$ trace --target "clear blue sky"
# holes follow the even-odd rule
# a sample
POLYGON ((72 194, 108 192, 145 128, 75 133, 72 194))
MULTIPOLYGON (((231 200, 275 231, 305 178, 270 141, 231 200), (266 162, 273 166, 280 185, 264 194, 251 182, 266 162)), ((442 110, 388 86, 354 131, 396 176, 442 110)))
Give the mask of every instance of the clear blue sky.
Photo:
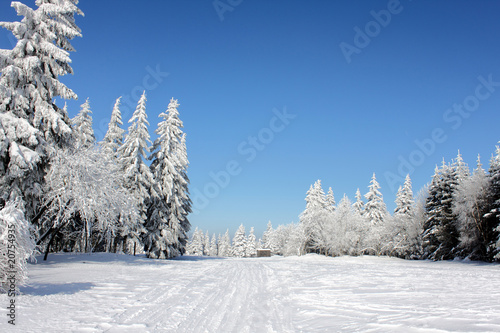
MULTIPOLYGON (((84 36, 73 41, 77 51, 71 55, 75 74, 62 80, 79 95, 79 101, 68 103, 70 116, 74 116, 86 98, 90 98, 98 140, 105 133, 114 101, 118 96, 131 96, 122 109, 125 120, 130 117, 142 89, 147 89, 147 107, 151 134, 155 130, 159 113, 165 110, 171 97, 179 99, 181 117, 185 125, 190 163, 191 192, 211 195, 207 205, 195 205, 199 213, 190 215, 191 225, 216 233, 235 230, 241 222, 248 228, 254 225, 259 236, 269 219, 275 226, 296 221, 305 206, 305 193, 315 180, 322 179, 325 190, 332 186, 338 202, 345 192, 352 200, 357 187, 365 194, 373 172, 377 174, 387 206, 392 212, 397 185, 386 176, 406 172, 408 165, 402 166, 402 159, 413 162, 412 178, 415 193, 431 179, 435 165, 452 159, 460 148, 466 162, 473 166, 479 152, 486 166, 500 136, 500 86, 481 83, 478 77, 500 83, 500 3, 496 1, 400 1, 325 1, 246 0, 219 15, 211 1, 83 1, 79 4, 86 16, 76 18, 84 36), (213 186, 210 174, 225 170, 229 164, 232 174, 228 186, 213 186), (296 117, 284 124, 273 117, 285 109, 296 117), (355 46, 359 46, 347 62, 339 44, 355 46), (381 25, 371 13, 388 9, 392 11, 389 23, 387 15, 380 14, 381 25), (368 34, 369 42, 356 35, 355 27, 368 34), (467 103, 461 114, 446 110, 467 103), (420 149, 415 140, 435 142, 420 149), (248 137, 257 137, 257 144, 248 137)), ((8 1, 0 0, 0 21, 18 20, 8 1)), ((0 48, 11 48, 11 34, 4 30, 0 35, 0 48)), ((33 0, 24 2, 33 7, 33 0)))

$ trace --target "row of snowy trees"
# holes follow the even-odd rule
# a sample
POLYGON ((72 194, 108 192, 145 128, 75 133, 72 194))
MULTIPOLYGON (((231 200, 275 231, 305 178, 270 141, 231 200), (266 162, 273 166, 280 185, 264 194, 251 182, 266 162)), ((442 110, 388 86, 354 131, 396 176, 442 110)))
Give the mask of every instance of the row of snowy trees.
POLYGON ((162 119, 155 132, 159 137, 151 144, 146 109, 146 96, 144 92, 131 118, 127 134, 121 127, 120 97, 116 100, 107 132, 102 141, 97 144, 92 127, 91 107, 88 100, 81 106, 81 110, 72 120, 73 146, 59 150, 52 160, 52 164, 46 177, 48 188, 44 207, 51 213, 47 215, 52 221, 44 228, 53 234, 48 244, 56 251, 122 251, 128 253, 145 252, 150 258, 171 258, 184 253, 190 226, 187 216, 191 210, 188 188, 186 138, 181 129, 183 125, 179 118, 178 101, 172 98, 166 111, 158 115, 162 119), (54 225, 54 217, 60 222, 54 225), (146 160, 152 161, 148 167, 146 160))
POLYGON ((187 254, 191 255, 200 256, 236 257, 252 257, 256 256, 256 249, 262 247, 261 241, 256 239, 253 226, 251 228, 247 236, 243 225, 240 226, 235 233, 231 243, 231 241, 228 229, 224 235, 219 234, 217 238, 214 233, 211 238, 208 231, 204 234, 202 230, 197 228, 195 230, 187 245, 187 254))
POLYGON ((500 147, 496 146, 496 153, 491 159, 488 173, 484 170, 478 156, 476 167, 471 174, 469 168, 460 155, 450 164, 443 161, 442 165, 436 168, 434 175, 428 189, 428 196, 425 203, 425 218, 422 237, 423 257, 436 260, 460 257, 467 257, 474 260, 483 260, 487 261, 500 260, 500 147))
MULTIPOLYGON (((15 224, 20 244, 32 244, 34 239, 38 246, 48 251, 123 251, 127 252, 144 251, 152 258, 167 258, 183 254, 190 226, 187 216, 191 209, 188 189, 186 141, 178 111, 178 102, 172 98, 166 112, 160 114, 161 120, 156 131, 158 138, 151 144, 146 113, 146 96, 143 94, 131 119, 127 134, 123 131, 118 99, 113 110, 108 131, 102 142, 97 143, 93 131, 90 105, 88 99, 82 106, 79 114, 70 120, 67 110, 56 105, 56 99, 77 99, 77 94, 58 80, 60 76, 73 73, 69 52, 75 51, 70 41, 82 34, 75 22, 75 15, 84 15, 78 7, 78 0, 36 0, 36 10, 18 2, 12 2, 12 6, 22 18, 20 22, 0 22, 1 26, 12 32, 17 42, 13 50, 0 50, 0 197, 6 204, 0 215, 1 230, 5 231, 5 225, 15 224), (29 224, 31 232, 26 232, 25 221, 29 224)), ((33 249, 25 248, 23 253, 32 255, 33 249)), ((5 276, 1 271, 0 283, 5 276)))
POLYGON ((484 171, 478 157, 477 166, 471 174, 460 154, 450 163, 443 162, 441 167, 437 167, 431 182, 414 198, 410 176, 406 177, 404 184, 399 188, 396 198, 396 207, 392 215, 388 212, 374 174, 364 201, 358 188, 355 202, 351 202, 345 194, 337 205, 331 187, 326 195, 319 180, 309 188, 306 198, 306 208, 301 215, 299 224, 280 225, 274 230, 270 221, 263 237, 263 245, 275 254, 288 255, 300 255, 308 253, 317 253, 334 256, 367 254, 396 256, 403 258, 442 260, 442 259, 465 258, 488 261, 500 260, 500 148, 497 147, 496 154, 491 160, 489 172, 484 171))
POLYGON ((284 254, 293 253, 299 254, 310 253, 318 253, 335 256, 348 254, 353 255, 363 254, 392 255, 403 257, 410 257, 417 251, 419 223, 417 219, 413 218, 416 214, 410 177, 407 176, 404 185, 398 191, 396 201, 396 208, 392 217, 388 212, 381 193, 379 184, 374 173, 369 186, 369 190, 365 195, 366 202, 364 202, 359 189, 356 193, 356 200, 353 204, 345 194, 337 205, 332 189, 325 195, 320 180, 310 187, 306 197, 306 208, 301 215, 299 224, 288 227, 294 236, 287 238, 282 236, 278 238, 281 245, 280 251, 284 254), (293 246, 287 245, 290 241, 293 246))

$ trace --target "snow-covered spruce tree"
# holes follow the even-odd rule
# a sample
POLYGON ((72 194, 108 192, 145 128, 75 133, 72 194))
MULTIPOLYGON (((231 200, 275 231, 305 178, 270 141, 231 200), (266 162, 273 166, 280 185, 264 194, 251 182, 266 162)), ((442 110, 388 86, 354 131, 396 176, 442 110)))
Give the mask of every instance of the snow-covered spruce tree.
POLYGON ((45 210, 40 219, 40 228, 41 236, 38 241, 39 245, 46 244, 46 255, 52 246, 54 250, 63 250, 89 252, 99 245, 107 250, 111 247, 114 239, 118 234, 136 235, 135 223, 139 217, 136 208, 134 199, 121 184, 122 175, 120 169, 112 160, 96 147, 76 149, 59 149, 52 159, 51 166, 45 178, 44 199, 45 210))
POLYGON ((307 193, 305 200, 306 200, 306 208, 300 216, 300 223, 302 223, 305 235, 304 244, 304 253, 325 253, 326 245, 324 239, 324 229, 330 214, 324 191, 321 186, 321 180, 318 180, 312 185, 307 193))
POLYGON ((83 12, 77 7, 79 0, 36 0, 36 5, 44 10, 48 16, 62 24, 54 25, 51 27, 56 36, 55 44, 59 47, 69 52, 74 52, 75 50, 70 41, 76 37, 81 37, 81 30, 76 24, 74 16, 75 14, 84 16, 83 12))
POLYGON ((4 207, 0 209, 0 293, 6 292, 11 289, 11 285, 8 272, 15 271, 15 283, 12 284, 17 292, 18 287, 25 284, 27 280, 27 259, 34 259, 36 245, 33 236, 33 229, 31 225, 25 218, 24 214, 16 202, 8 201, 4 207))
POLYGON ((230 230, 226 230, 225 234, 222 237, 219 242, 218 247, 218 256, 223 257, 228 257, 232 256, 232 252, 230 240, 229 231, 230 230))
POLYGON ((92 127, 93 121, 91 115, 92 112, 90 108, 89 100, 88 97, 84 104, 81 105, 81 109, 79 113, 71 120, 73 128, 73 135, 75 142, 75 146, 78 148, 89 148, 95 145, 95 138, 94 131, 92 127))
POLYGON ((453 194, 453 212, 457 219, 457 226, 459 233, 459 256, 464 257, 468 257, 473 260, 491 260, 488 244, 493 240, 490 237, 491 233, 487 229, 485 214, 488 213, 487 197, 488 193, 489 179, 481 164, 479 156, 478 155, 477 166, 471 176, 460 180, 456 189, 453 194))
POLYGON ((356 213, 363 217, 364 213, 364 204, 360 190, 359 191, 359 187, 356 192, 355 197, 356 201, 353 203, 353 207, 356 213))
POLYGON ((387 221, 389 215, 381 193, 379 190, 380 186, 376 179, 375 173, 374 173, 370 182, 369 190, 365 197, 367 201, 364 207, 363 215, 368 223, 368 229, 369 229, 366 241, 366 253, 381 255, 382 247, 382 243, 385 239, 384 230, 385 232, 385 224, 387 221))
POLYGON ((391 230, 387 230, 387 235, 389 236, 386 253, 403 258, 410 258, 414 252, 415 238, 414 239, 415 234, 413 233, 415 221, 414 201, 411 180, 409 175, 407 175, 403 186, 398 189, 395 202, 396 206, 390 225, 391 230))
POLYGON ((54 104, 54 98, 59 97, 66 99, 76 99, 76 94, 59 81, 59 77, 71 73, 69 53, 59 47, 62 43, 80 35, 79 29, 73 21, 69 24, 75 13, 82 14, 76 6, 76 2, 71 6, 59 1, 54 4, 47 4, 37 1, 39 8, 35 10, 18 2, 13 2, 12 6, 23 19, 19 22, 0 22, 0 26, 10 30, 18 41, 12 51, 0 50, 0 130, 3 144, 0 148, 0 191, 4 197, 14 199, 19 196, 26 204, 25 209, 27 220, 32 220, 37 210, 42 196, 41 191, 44 173, 48 164, 48 159, 54 144, 62 147, 66 145, 71 135, 70 121, 66 111, 54 104), (59 14, 64 12, 67 21, 59 20, 59 14))
POLYGON ((156 183, 157 195, 151 198, 146 226, 148 231, 145 240, 146 249, 150 256, 169 258, 181 255, 185 252, 187 233, 191 228, 187 216, 191 210, 191 203, 188 190, 189 180, 187 176, 188 163, 186 149, 185 136, 181 129, 183 125, 177 109, 179 105, 177 101, 172 98, 167 111, 158 115, 165 120, 160 122, 156 131, 159 137, 153 144, 151 157, 151 171, 156 183))
POLYGON ((256 237, 254 233, 254 227, 251 227, 249 234, 246 241, 246 250, 245 248, 246 255, 244 256, 248 257, 252 257, 256 256, 256 237))
MULTIPOLYGON (((146 95, 144 91, 139 101, 137 107, 129 121, 130 125, 123 144, 118 150, 119 157, 118 163, 122 170, 124 178, 124 184, 131 195, 135 198, 140 216, 133 231, 130 235, 126 235, 124 241, 124 246, 132 245, 134 250, 126 250, 135 253, 135 249, 137 245, 142 245, 142 236, 147 232, 144 227, 147 217, 147 208, 152 199, 158 196, 154 188, 155 182, 153 175, 149 167, 145 163, 143 159, 146 158, 146 154, 149 150, 148 145, 150 141, 146 111, 146 95), (139 234, 139 238, 134 237, 139 234)), ((162 231, 157 229, 160 234, 162 231)), ((150 247, 145 250, 150 250, 150 247)))
POLYGON ((271 249, 272 247, 272 235, 274 230, 273 229, 271 221, 268 221, 267 227, 263 234, 262 241, 263 245, 265 249, 271 249))
POLYGON ((335 200, 333 191, 331 187, 330 186, 326 197, 327 204, 327 208, 332 214, 335 210, 336 206, 336 202, 335 200))
POLYGON ((118 158, 117 152, 120 146, 123 145, 123 139, 125 131, 121 127, 123 124, 121 116, 120 106, 121 96, 116 101, 113 108, 110 121, 108 125, 108 129, 103 139, 100 144, 104 153, 114 157, 114 158, 118 158))
POLYGON ((427 199, 426 206, 427 218, 424 224, 424 231, 422 237, 423 244, 424 258, 435 260, 442 260, 453 259, 458 251, 459 234, 457 228, 457 217, 453 212, 453 195, 458 184, 458 178, 459 170, 456 163, 452 165, 447 164, 443 161, 441 168, 436 168, 433 178, 429 187, 429 195, 427 199))
POLYGON ((246 241, 245 228, 242 223, 234 234, 232 245, 232 253, 234 257, 245 257, 246 255, 246 241))
POLYGON ((196 227, 189 242, 187 246, 187 253, 191 255, 199 256, 203 256, 203 242, 204 238, 203 231, 199 229, 196 227))
POLYGON ((205 256, 209 256, 210 254, 210 238, 209 233, 207 230, 206 233, 204 237, 203 238, 203 253, 205 256))
POLYGON ((487 244, 489 260, 495 260, 500 261, 500 146, 496 146, 496 154, 491 158, 489 170, 489 181, 487 201, 487 209, 488 213, 484 215, 485 221, 485 230, 488 239, 492 239, 487 244))
POLYGON ((213 234, 211 240, 210 244, 209 253, 208 255, 214 257, 218 256, 218 251, 217 240, 215 234, 213 234))

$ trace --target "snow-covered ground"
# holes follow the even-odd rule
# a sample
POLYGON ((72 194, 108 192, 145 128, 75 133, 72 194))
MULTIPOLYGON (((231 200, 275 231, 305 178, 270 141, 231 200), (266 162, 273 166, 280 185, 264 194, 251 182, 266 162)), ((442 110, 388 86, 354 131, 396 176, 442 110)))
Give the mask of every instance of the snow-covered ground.
POLYGON ((500 332, 500 265, 460 262, 407 261, 382 257, 351 257, 329 258, 315 255, 281 258, 223 259, 188 257, 167 261, 112 254, 51 254, 47 262, 40 261, 30 266, 30 285, 22 288, 22 296, 16 297, 17 315, 15 328, 7 324, 6 310, 8 295, 0 295, 0 332, 335 332, 339 331, 388 332, 500 332))

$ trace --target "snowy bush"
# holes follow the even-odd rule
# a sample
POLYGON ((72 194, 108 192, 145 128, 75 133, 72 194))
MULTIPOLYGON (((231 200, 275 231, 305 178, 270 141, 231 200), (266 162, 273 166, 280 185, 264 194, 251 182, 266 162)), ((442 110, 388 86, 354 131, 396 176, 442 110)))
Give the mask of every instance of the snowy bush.
POLYGON ((9 201, 0 212, 0 292, 7 292, 14 276, 15 280, 14 284, 16 288, 25 283, 27 279, 27 259, 34 259, 36 245, 32 233, 33 229, 30 224, 26 219, 22 211, 15 202, 9 201))

